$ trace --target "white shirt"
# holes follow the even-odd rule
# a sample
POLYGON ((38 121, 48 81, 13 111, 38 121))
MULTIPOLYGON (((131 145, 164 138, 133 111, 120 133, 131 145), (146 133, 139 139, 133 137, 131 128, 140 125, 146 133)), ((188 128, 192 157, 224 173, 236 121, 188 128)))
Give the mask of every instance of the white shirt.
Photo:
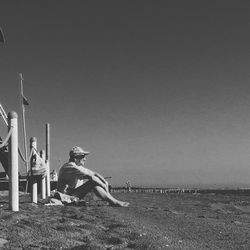
POLYGON ((58 191, 62 193, 67 193, 71 190, 76 188, 83 184, 87 178, 89 170, 86 168, 85 167, 76 165, 74 162, 67 162, 69 163, 65 163, 61 168, 59 172, 57 188, 58 191))

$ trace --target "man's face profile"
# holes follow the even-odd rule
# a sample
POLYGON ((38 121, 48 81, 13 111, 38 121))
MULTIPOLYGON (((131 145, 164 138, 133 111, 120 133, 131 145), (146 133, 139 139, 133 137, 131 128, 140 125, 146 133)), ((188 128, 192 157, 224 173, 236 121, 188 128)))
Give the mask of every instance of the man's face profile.
POLYGON ((78 165, 84 165, 84 164, 86 160, 86 155, 83 155, 75 157, 75 161, 76 165, 80 166, 78 165))

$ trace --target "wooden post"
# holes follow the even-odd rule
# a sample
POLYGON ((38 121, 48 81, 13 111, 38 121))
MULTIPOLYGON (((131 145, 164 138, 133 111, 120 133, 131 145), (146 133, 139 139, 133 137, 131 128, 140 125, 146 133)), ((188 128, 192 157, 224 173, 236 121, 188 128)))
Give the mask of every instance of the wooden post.
MULTIPOLYGON (((46 197, 46 177, 42 177, 41 184, 41 193, 42 199, 45 199, 46 197)), ((45 164, 45 150, 41 150, 40 152, 40 156, 42 160, 43 164, 45 164)))
MULTIPOLYGON (((37 178, 34 177, 32 173, 32 165, 34 154, 33 155, 31 158, 30 166, 31 168, 31 187, 32 185, 31 195, 32 199, 31 199, 33 203, 37 203, 37 191, 38 193, 37 186, 37 178)), ((32 148, 37 149, 37 139, 35 137, 31 137, 33 138, 30 138, 30 150, 32 150, 32 148)))
POLYGON ((24 148, 25 157, 26 161, 25 163, 26 167, 26 172, 28 175, 28 171, 29 167, 27 159, 28 159, 27 145, 26 136, 26 131, 25 114, 25 109, 23 100, 24 96, 23 91, 23 77, 21 73, 19 74, 20 78, 20 85, 21 99, 22 115, 23 131, 24 148))
POLYGON ((9 150, 9 154, 8 158, 9 164, 9 208, 13 211, 19 211, 19 190, 18 169, 18 120, 18 116, 16 112, 13 111, 8 114, 8 130, 13 129, 9 141, 9 147, 8 145, 9 150))
POLYGON ((51 187, 50 186, 50 125, 48 122, 46 125, 46 158, 47 174, 47 196, 50 196, 51 187))

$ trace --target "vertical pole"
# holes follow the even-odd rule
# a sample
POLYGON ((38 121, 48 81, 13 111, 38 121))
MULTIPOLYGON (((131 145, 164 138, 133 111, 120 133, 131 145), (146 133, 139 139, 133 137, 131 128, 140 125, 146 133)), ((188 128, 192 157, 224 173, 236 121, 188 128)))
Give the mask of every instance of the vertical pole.
POLYGON ((48 122, 46 125, 46 157, 47 173, 47 196, 50 196, 51 187, 50 186, 50 125, 48 122))
POLYGON ((8 129, 9 131, 12 127, 13 130, 9 140, 9 154, 8 158, 9 164, 9 208, 13 211, 19 211, 19 190, 18 169, 18 121, 18 117, 16 112, 13 111, 8 114, 8 125, 9 123, 8 129))
MULTIPOLYGON (((41 184, 41 193, 42 199, 45 199, 46 197, 46 181, 45 177, 46 176, 42 177, 41 184)), ((43 150, 40 151, 40 156, 42 160, 43 164, 45 164, 45 151, 43 150)))
MULTIPOLYGON (((35 203, 37 203, 37 178, 34 177, 32 173, 32 163, 34 160, 35 154, 33 154, 33 157, 32 155, 30 164, 31 170, 31 189, 32 187, 31 194, 32 202, 35 203)), ((32 150, 32 148, 37 149, 37 139, 35 137, 31 137, 33 138, 30 138, 30 150, 32 150)))
POLYGON ((19 74, 20 78, 20 84, 21 100, 22 114, 23 130, 24 149, 26 162, 25 161, 26 168, 26 172, 28 175, 28 170, 29 168, 28 163, 27 148, 26 131, 25 114, 25 108, 23 102, 23 78, 21 73, 19 74))

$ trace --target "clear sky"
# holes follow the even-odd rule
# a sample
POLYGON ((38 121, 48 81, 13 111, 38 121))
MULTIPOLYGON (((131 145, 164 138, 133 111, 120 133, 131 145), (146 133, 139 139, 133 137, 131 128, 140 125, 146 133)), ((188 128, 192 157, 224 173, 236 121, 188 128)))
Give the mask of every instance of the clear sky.
MULTIPOLYGON (((68 152, 76 144, 91 152, 86 166, 106 176, 112 176, 111 184, 116 185, 124 185, 129 179, 133 185, 148 185, 152 186, 216 184, 220 185, 245 184, 250 186, 250 13, 250 1, 188 1, 184 0, 168 1, 58 1, 23 1, 0 1, 0 25, 5 34, 6 44, 0 44, 0 102, 7 111, 14 110, 21 116, 19 92, 19 72, 24 76, 24 93, 30 103, 26 110, 27 137, 37 136, 39 149, 45 148, 45 124, 50 122, 51 132, 51 168, 58 170, 59 166, 68 160, 68 152)), ((0 135, 5 138, 6 130, 1 121, 0 135)), ((21 127, 19 134, 21 147, 22 145, 21 127)), ((21 164, 21 173, 26 169, 21 164)))

